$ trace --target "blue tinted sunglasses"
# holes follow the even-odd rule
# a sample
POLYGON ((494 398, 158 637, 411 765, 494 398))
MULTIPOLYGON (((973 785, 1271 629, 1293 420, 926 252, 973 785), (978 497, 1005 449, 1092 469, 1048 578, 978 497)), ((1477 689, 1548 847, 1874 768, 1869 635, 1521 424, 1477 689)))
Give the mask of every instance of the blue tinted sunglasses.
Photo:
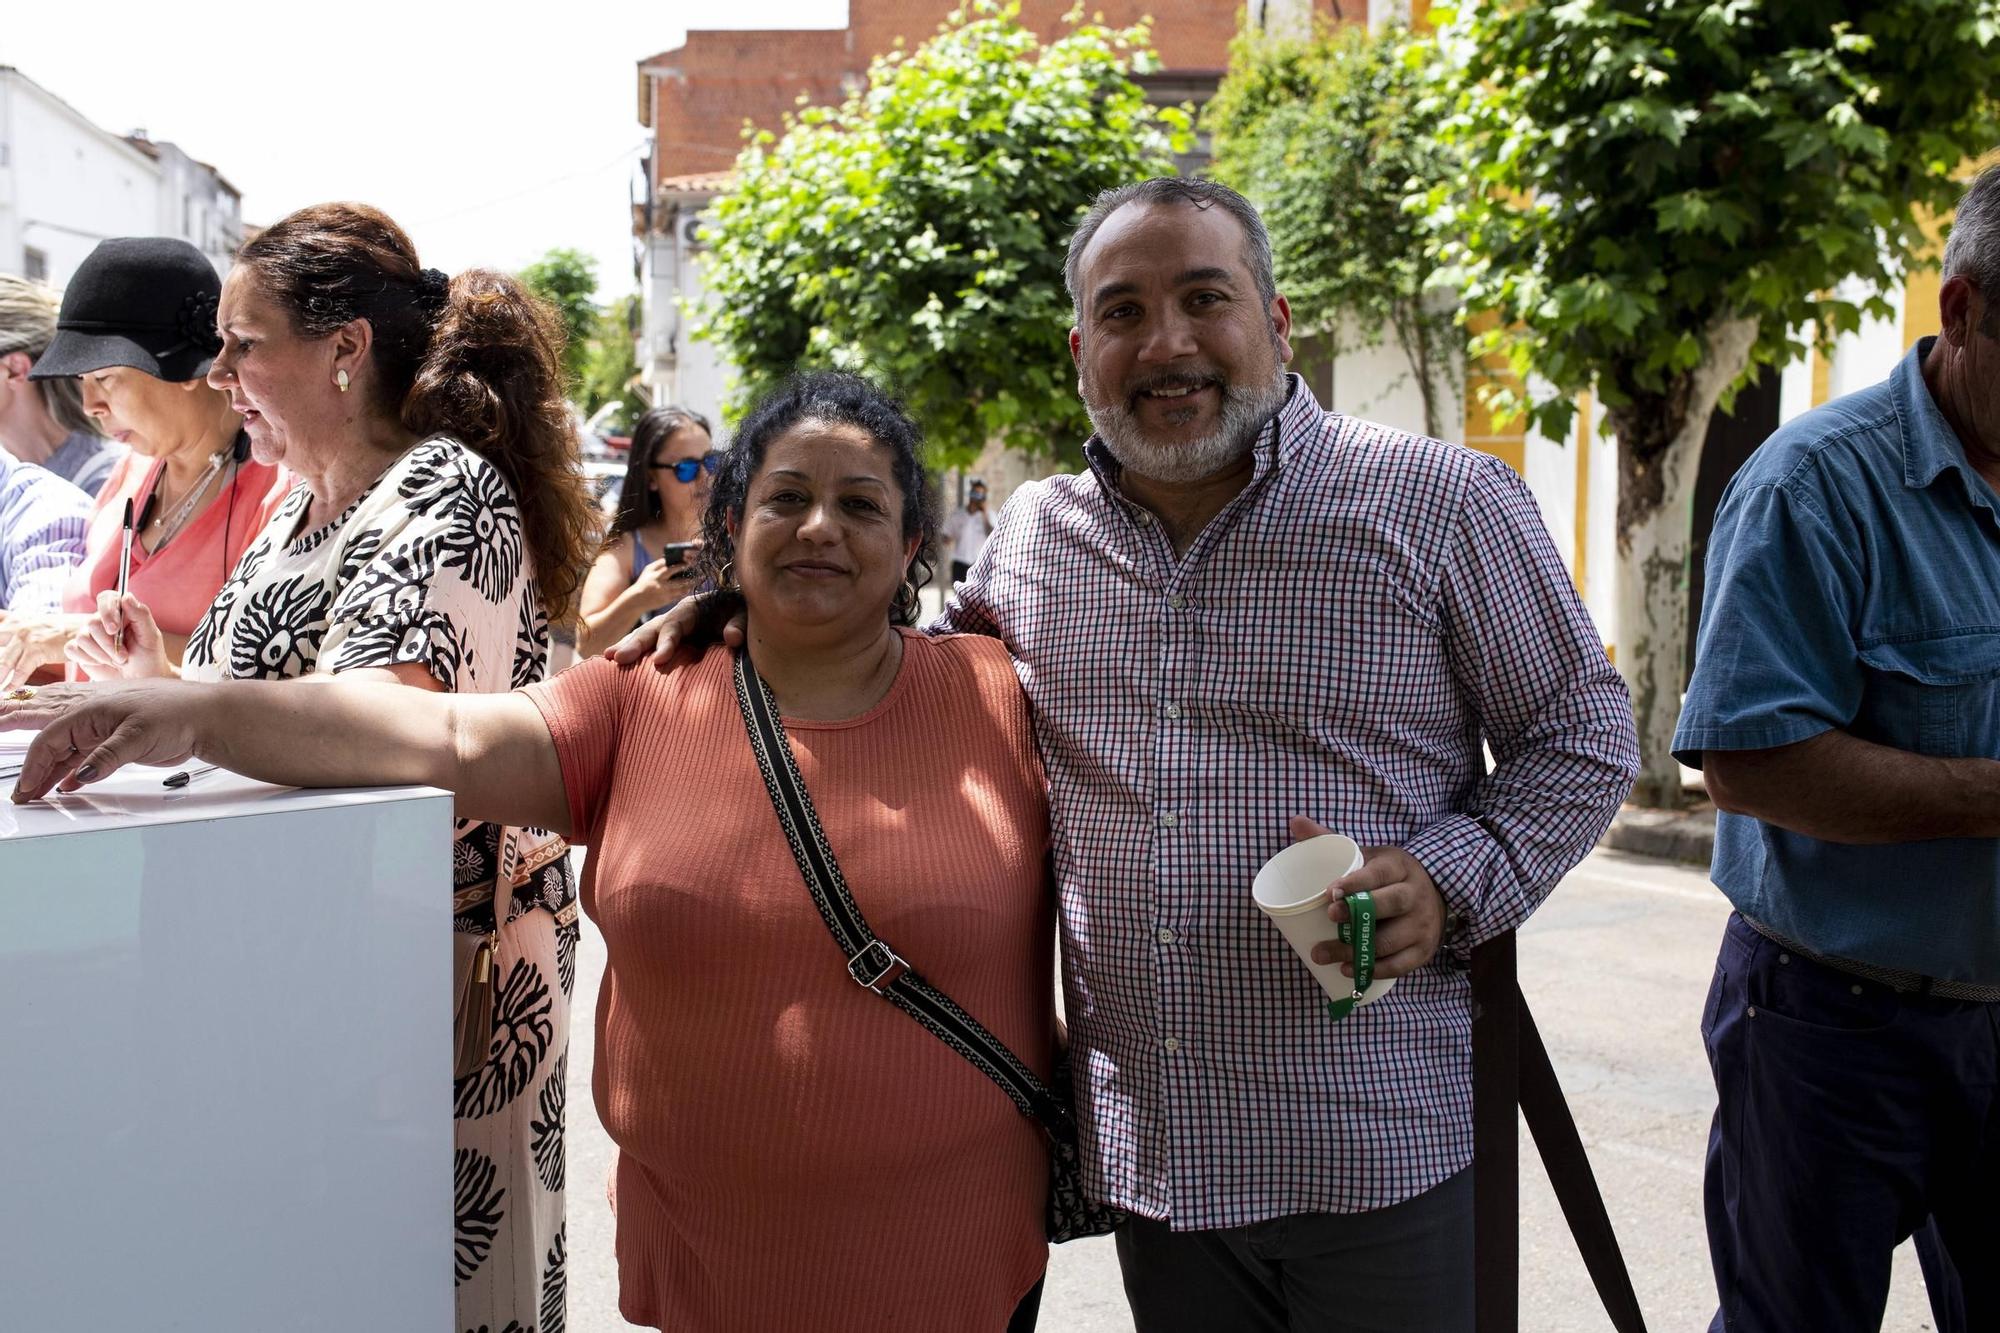
POLYGON ((654 464, 654 468, 662 468, 671 470, 676 480, 682 483, 692 483, 703 469, 712 475, 718 470, 722 457, 719 452, 712 452, 699 459, 683 459, 670 464, 654 464))

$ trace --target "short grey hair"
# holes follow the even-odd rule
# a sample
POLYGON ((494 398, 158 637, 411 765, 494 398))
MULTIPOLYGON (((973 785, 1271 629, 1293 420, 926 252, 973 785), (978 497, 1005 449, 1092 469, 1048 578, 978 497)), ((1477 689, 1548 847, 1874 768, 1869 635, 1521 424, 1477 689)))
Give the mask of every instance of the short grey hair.
MULTIPOLYGON (((56 290, 42 283, 12 275, 0 274, 0 356, 18 352, 26 354, 31 360, 39 358, 55 337, 61 300, 56 290)), ((79 380, 73 377, 63 376, 34 382, 46 409, 58 425, 67 432, 96 434, 95 424, 82 408, 79 380)))
POLYGON ((1152 205, 1187 204, 1199 209, 1221 207, 1238 221, 1246 236, 1244 260, 1252 273, 1266 308, 1277 295, 1270 238, 1258 211, 1243 195, 1220 183, 1199 178, 1160 177, 1111 188, 1098 195, 1070 239, 1064 266, 1064 283, 1072 301, 1073 319, 1081 327, 1080 263, 1082 255, 1105 221, 1126 204, 1152 205))
POLYGON ((1941 275, 1946 279, 1962 275, 1978 288, 1987 306, 1979 331, 1986 336, 2000 336, 2000 163, 1980 171, 1957 205, 1944 249, 1941 275))

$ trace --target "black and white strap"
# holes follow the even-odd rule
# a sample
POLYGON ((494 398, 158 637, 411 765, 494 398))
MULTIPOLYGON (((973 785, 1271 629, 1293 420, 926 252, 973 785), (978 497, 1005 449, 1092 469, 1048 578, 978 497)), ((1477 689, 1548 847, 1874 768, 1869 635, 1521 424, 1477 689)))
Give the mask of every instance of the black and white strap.
POLYGON ((735 687, 749 738, 770 797, 803 878, 856 983, 886 998, 982 1071, 1028 1116, 1059 1142, 1074 1143, 1077 1131, 1068 1109, 1009 1048, 915 970, 869 928, 851 894, 825 836, 796 764, 772 695, 743 650, 735 652, 735 687))

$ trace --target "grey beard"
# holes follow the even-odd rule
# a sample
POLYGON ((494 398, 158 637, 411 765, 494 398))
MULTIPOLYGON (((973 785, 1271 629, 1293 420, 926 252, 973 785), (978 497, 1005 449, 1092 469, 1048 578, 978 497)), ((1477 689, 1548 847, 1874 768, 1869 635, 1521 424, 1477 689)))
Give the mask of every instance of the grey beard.
POLYGON ((1171 483, 1193 482, 1215 475, 1251 452, 1264 426, 1283 407, 1289 388, 1282 371, 1263 389, 1225 387, 1219 420, 1212 434, 1184 445, 1160 446, 1146 439, 1135 414, 1122 404, 1085 405, 1096 432, 1121 467, 1149 480, 1171 483))

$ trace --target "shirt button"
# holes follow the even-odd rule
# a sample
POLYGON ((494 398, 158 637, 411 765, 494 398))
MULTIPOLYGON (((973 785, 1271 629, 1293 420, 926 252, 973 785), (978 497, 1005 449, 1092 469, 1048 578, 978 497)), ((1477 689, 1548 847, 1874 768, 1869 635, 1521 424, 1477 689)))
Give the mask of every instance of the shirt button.
POLYGON ((1169 703, 1165 710, 1165 716, 1170 720, 1178 720, 1182 718, 1183 712, 1181 706, 1176 703, 1169 703))
POLYGON ((1170 811, 1160 815, 1160 821, 1161 825, 1169 829, 1177 827, 1179 821, 1176 813, 1170 811))
POLYGON ((1864 993, 1863 988, 1860 984, 1856 984, 1851 987, 1851 991, 1853 994, 1858 996, 1864 993))
POLYGON ((1175 932, 1170 928, 1161 927, 1156 933, 1156 937, 1161 944, 1172 944, 1176 938, 1175 932))
POLYGON ((1175 1037, 1167 1037, 1163 1043, 1164 1048, 1168 1054, 1173 1054, 1179 1051, 1181 1044, 1179 1039, 1175 1037))
POLYGON ((1176 594, 1169 598, 1169 604, 1172 609, 1177 610, 1184 610, 1187 605, 1186 597, 1176 594))
POLYGON ((1789 963, 1790 957, 1788 953, 1781 953, 1778 957, 1778 961, 1781 965, 1789 963))

